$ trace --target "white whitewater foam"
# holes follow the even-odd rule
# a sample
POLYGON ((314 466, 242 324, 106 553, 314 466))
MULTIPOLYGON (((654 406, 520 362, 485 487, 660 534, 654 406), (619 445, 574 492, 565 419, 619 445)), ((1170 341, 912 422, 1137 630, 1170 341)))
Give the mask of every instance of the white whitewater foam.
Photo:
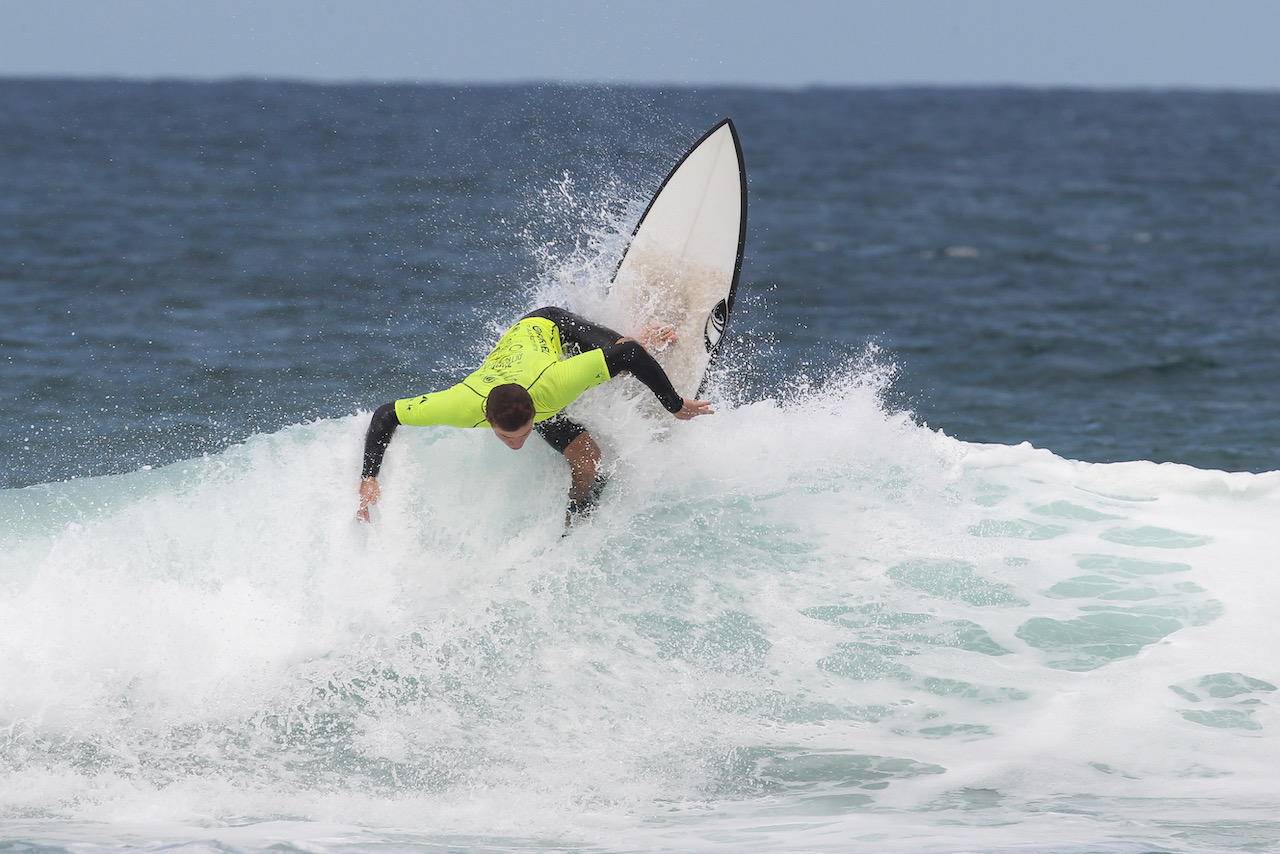
POLYGON ((591 523, 560 538, 567 474, 555 454, 536 442, 515 454, 484 432, 402 428, 389 452, 374 526, 352 521, 364 416, 300 425, 195 461, 126 475, 0 493, 0 815, 54 828, 181 828, 210 837, 241 824, 235 845, 267 845, 286 818, 295 840, 335 833, 356 847, 381 841, 501 848, 553 846, 839 850, 855 839, 904 848, 1073 843, 1233 848, 1273 838, 1280 759, 1274 654, 1280 473, 1232 474, 1150 463, 1082 464, 1035 448, 967 445, 880 409, 880 376, 856 372, 789 399, 740 404, 687 424, 639 416, 623 381, 598 390, 578 411, 604 444, 614 479, 591 523))

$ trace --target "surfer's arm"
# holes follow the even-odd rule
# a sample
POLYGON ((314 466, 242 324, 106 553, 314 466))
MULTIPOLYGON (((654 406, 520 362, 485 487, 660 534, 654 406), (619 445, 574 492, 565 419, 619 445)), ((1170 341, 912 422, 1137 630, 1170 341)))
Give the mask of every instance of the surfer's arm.
POLYGON ((366 435, 362 468, 361 501, 358 518, 368 522, 369 507, 376 503, 378 496, 377 478, 388 446, 398 426, 428 426, 439 425, 468 428, 487 426, 483 410, 484 397, 463 381, 443 391, 402 399, 380 406, 372 415, 366 435))
POLYGON ((370 521, 370 508, 378 501, 380 489, 377 479, 386 450, 396 429, 400 423, 394 402, 380 406, 373 414, 366 435, 359 495, 360 499, 357 514, 358 519, 365 522, 370 521))
POLYGON ((610 375, 615 376, 624 371, 631 373, 651 390, 666 410, 682 420, 687 420, 698 415, 711 414, 710 401, 696 401, 682 397, 674 388, 662 367, 646 349, 633 339, 624 338, 602 348, 610 375))
POLYGON ((388 403, 381 406, 373 413, 366 435, 363 459, 362 478, 376 478, 380 471, 384 455, 396 429, 401 423, 397 414, 395 403, 388 403))
MULTIPOLYGON (((624 337, 607 327, 560 308, 549 306, 531 312, 527 317, 540 317, 551 320, 559 329, 563 341, 583 351, 598 349, 602 351, 610 377, 615 377, 624 372, 632 373, 653 392, 663 406, 678 418, 685 420, 703 414, 710 414, 709 402, 682 398, 676 391, 662 368, 645 347, 633 339, 624 337)), ((662 348, 675 341, 674 332, 668 327, 655 326, 646 330, 648 342, 662 348)))

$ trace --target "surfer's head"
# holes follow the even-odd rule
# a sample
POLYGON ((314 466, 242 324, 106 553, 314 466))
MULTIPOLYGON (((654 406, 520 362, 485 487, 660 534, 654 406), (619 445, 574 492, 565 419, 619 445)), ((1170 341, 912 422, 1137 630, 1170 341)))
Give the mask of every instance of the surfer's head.
POLYGON ((500 440, 510 448, 520 449, 531 433, 535 411, 533 401, 527 390, 518 384, 510 383, 494 387, 488 395, 485 406, 486 418, 500 440))

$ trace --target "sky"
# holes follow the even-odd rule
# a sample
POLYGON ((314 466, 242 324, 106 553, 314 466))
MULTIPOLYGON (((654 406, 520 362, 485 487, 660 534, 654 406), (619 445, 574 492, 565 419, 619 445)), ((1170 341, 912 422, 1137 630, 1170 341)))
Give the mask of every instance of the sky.
POLYGON ((1238 89, 1280 91, 1280 0, 637 0, 627 3, 610 0, 0 0, 0 77, 94 77, 209 80, 244 77, 338 82, 542 82, 765 86, 1002 85, 1045 87, 1238 89))

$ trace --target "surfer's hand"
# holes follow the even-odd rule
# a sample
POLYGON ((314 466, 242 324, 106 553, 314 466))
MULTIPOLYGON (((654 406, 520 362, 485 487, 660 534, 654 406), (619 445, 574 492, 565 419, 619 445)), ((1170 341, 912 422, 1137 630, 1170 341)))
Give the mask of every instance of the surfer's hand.
POLYGON ((357 512, 357 519, 361 522, 370 523, 370 508, 378 501, 380 489, 377 479, 373 477, 362 478, 359 491, 359 506, 357 512))
POLYGON ((643 347, 651 353, 660 353, 678 340, 678 336, 673 326, 660 324, 649 324, 642 329, 637 338, 643 347))
POLYGON ((687 398, 682 398, 683 404, 682 409, 674 413, 675 417, 681 420, 689 420, 695 417, 702 415, 714 414, 711 408, 711 401, 697 401, 687 398))

